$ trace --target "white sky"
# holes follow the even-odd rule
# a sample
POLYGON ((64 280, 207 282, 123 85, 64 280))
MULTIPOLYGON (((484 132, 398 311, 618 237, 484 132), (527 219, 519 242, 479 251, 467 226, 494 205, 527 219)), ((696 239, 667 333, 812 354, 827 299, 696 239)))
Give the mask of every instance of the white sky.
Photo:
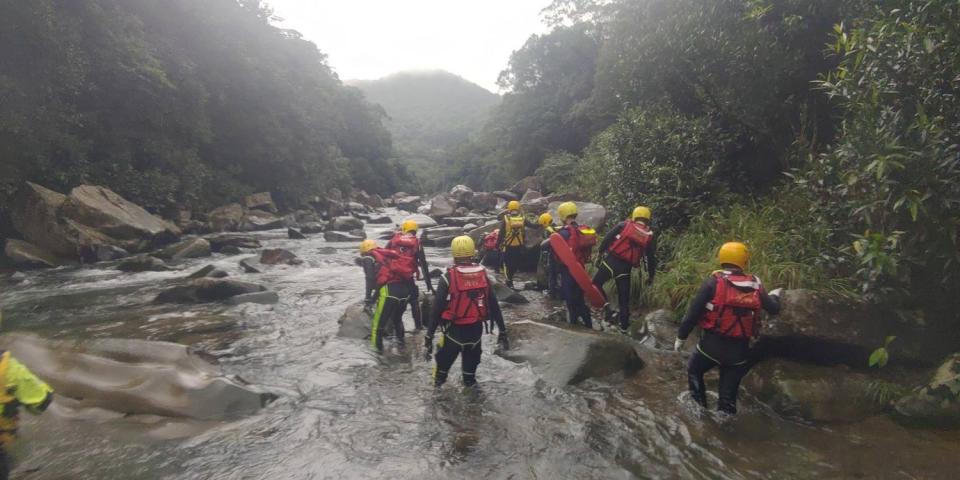
POLYGON ((342 80, 375 79, 404 70, 443 69, 459 75, 492 91, 498 91, 495 82, 500 71, 506 67, 510 54, 521 47, 530 35, 547 31, 540 19, 540 12, 551 0, 266 0, 284 20, 279 26, 297 30, 319 47, 342 80))

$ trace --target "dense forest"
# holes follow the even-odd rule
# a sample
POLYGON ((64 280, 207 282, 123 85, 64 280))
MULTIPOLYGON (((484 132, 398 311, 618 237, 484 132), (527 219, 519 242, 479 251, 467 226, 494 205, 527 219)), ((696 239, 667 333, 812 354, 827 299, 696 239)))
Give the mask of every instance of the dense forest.
POLYGON ((370 102, 382 106, 386 115, 384 124, 392 135, 396 158, 400 160, 414 180, 407 190, 427 193, 437 191, 445 184, 457 179, 443 177, 436 168, 448 164, 448 156, 451 149, 467 141, 486 121, 494 106, 499 104, 499 96, 454 74, 443 71, 411 71, 397 73, 378 80, 348 81, 362 91, 370 102))
POLYGON ((235 200, 241 195, 268 189, 285 206, 294 206, 333 187, 347 190, 354 187, 385 194, 395 191, 408 176, 389 161, 392 151, 390 136, 382 124, 382 110, 366 101, 359 89, 343 86, 316 46, 302 39, 297 32, 274 27, 268 5, 258 0, 170 0, 41 0, 0 2, 0 137, 0 205, 7 205, 9 197, 25 178, 63 192, 82 182, 104 185, 156 212, 181 205, 201 210, 235 200))
POLYGON ((549 33, 532 36, 511 58, 499 81, 507 92, 502 104, 472 141, 458 147, 452 161, 457 176, 483 189, 502 187, 530 174, 542 176, 551 191, 572 192, 609 206, 616 219, 636 203, 653 206, 668 262, 662 279, 649 294, 659 303, 677 305, 695 289, 718 244, 733 237, 748 240, 758 253, 754 265, 770 283, 827 290, 881 302, 902 317, 922 322, 925 316, 958 322, 956 292, 960 286, 960 159, 960 104, 960 4, 954 1, 860 0, 557 0, 544 12, 553 27, 549 33))

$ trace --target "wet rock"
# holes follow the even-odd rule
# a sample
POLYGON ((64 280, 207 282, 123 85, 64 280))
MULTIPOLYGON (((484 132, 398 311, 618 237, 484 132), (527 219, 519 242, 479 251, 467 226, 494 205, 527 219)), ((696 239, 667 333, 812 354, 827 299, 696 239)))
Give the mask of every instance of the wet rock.
POLYGON ((163 260, 152 256, 141 255, 139 256, 129 258, 121 262, 116 268, 120 271, 134 273, 150 271, 159 272, 173 270, 165 264, 163 260))
POLYGON ((450 226, 463 227, 466 225, 473 223, 481 223, 491 218, 488 217, 472 216, 466 216, 464 217, 447 217, 440 220, 443 225, 450 226))
POLYGON ((470 214, 470 210, 468 208, 461 206, 462 207, 458 207, 455 211, 455 215, 460 217, 467 216, 470 214))
POLYGON ((361 229, 357 229, 346 232, 353 236, 362 239, 366 239, 367 237, 365 230, 361 229))
POLYGON ((178 222, 178 225, 183 233, 184 234, 192 234, 194 235, 207 233, 209 230, 207 224, 198 220, 190 220, 185 222, 178 222))
POLYGON ((19 283, 24 281, 28 279, 27 275, 22 272, 17 271, 10 275, 9 279, 14 282, 19 283))
POLYGON ((816 422, 854 422, 882 412, 884 405, 875 401, 869 392, 871 378, 867 375, 855 372, 846 367, 828 367, 804 364, 778 359, 763 362, 752 370, 745 379, 745 386, 748 391, 781 415, 797 417, 816 422))
POLYGON ((466 202, 466 206, 472 210, 478 212, 485 212, 494 210, 497 206, 498 200, 496 196, 487 192, 474 192, 473 196, 466 202))
POLYGON ((55 389, 57 395, 78 400, 82 407, 97 407, 127 414, 148 414, 209 420, 223 420, 253 413, 274 399, 275 395, 225 376, 215 367, 193 353, 185 346, 171 343, 123 339, 100 339, 81 342, 43 340, 32 335, 3 335, 0 344, 55 389))
POLYGON ((300 232, 304 234, 316 234, 323 233, 325 229, 325 224, 321 222, 316 222, 312 223, 308 223, 301 226, 300 232))
POLYGON ((364 236, 356 235, 346 232, 328 231, 324 233, 324 239, 328 242, 353 242, 358 243, 364 240, 364 236))
POLYGON ((472 230, 477 228, 479 227, 477 224, 469 223, 463 226, 466 231, 472 230))
POLYGON ((491 278, 491 285, 496 296, 499 302, 503 303, 513 304, 517 305, 530 303, 522 294, 491 278))
POLYGON ((307 209, 309 210, 298 210, 294 213, 294 217, 297 223, 302 224, 318 223, 322 221, 315 211, 307 209))
POLYGON ((534 198, 536 199, 526 200, 521 202, 525 213, 538 216, 549 211, 551 200, 546 197, 534 198))
POLYGON ((242 206, 237 203, 233 203, 219 207, 208 213, 208 223, 211 230, 217 232, 235 231, 240 228, 244 218, 244 211, 242 206))
POLYGON ((424 229, 437 226, 439 224, 436 220, 429 216, 421 214, 413 214, 404 218, 404 220, 414 220, 418 225, 419 229, 424 229))
POLYGON ((333 219, 326 225, 326 230, 331 231, 348 231, 358 229, 363 229, 364 225, 362 221, 354 217, 348 216, 341 216, 333 219))
POLYGON ((94 248, 93 252, 96 261, 103 262, 117 260, 131 256, 129 252, 122 248, 110 245, 99 245, 94 248))
POLYGON ((191 258, 199 258, 211 255, 211 246, 209 242, 202 238, 191 238, 170 246, 156 253, 155 256, 161 258, 171 260, 179 260, 191 258))
POLYGON ((452 199, 458 203, 465 203, 471 199, 474 195, 474 191, 468 187, 464 185, 456 185, 450 190, 449 195, 452 199))
POLYGON ((289 240, 290 239, 299 240, 304 240, 307 238, 304 234, 297 230, 291 227, 287 231, 289 240))
POLYGON ((484 225, 474 229, 467 231, 467 235, 468 235, 474 240, 475 244, 479 247, 482 243, 484 237, 495 230, 499 227, 499 221, 493 220, 484 225))
POLYGON ((423 230, 423 235, 431 237, 439 237, 455 235, 463 235, 463 228, 455 226, 447 227, 442 227, 438 226, 436 227, 430 227, 423 230))
POLYGON ((253 265, 253 262, 256 261, 256 257, 251 257, 239 261, 239 266, 243 269, 245 273, 256 274, 262 273, 258 268, 253 265))
POLYGON ((232 245, 228 245, 221 248, 220 253, 227 255, 235 255, 243 253, 239 247, 232 245))
POLYGON ((330 255, 335 254, 337 253, 337 249, 333 247, 322 247, 317 250, 318 255, 319 254, 324 255, 330 255))
POLYGON ((955 353, 948 357, 937 370, 929 383, 897 401, 894 407, 895 416, 901 422, 912 425, 936 427, 960 427, 960 353, 955 353))
POLYGON ((408 196, 398 197, 394 196, 394 205, 398 208, 410 212, 416 212, 418 207, 422 204, 422 200, 420 196, 414 196, 410 195, 408 196))
POLYGON ((536 176, 527 176, 516 183, 508 190, 518 195, 522 195, 529 190, 538 191, 544 191, 543 180, 536 176))
POLYGON ((183 285, 175 286, 161 292, 155 299, 155 303, 199 303, 223 301, 235 296, 266 291, 265 287, 255 284, 233 280, 223 279, 202 278, 193 280, 183 285))
POLYGON ((512 201, 520 199, 519 195, 509 191, 495 191, 491 193, 496 197, 505 201, 512 201))
POLYGON ((39 247, 21 240, 11 239, 7 239, 4 252, 16 267, 25 269, 40 268, 52 268, 66 263, 49 252, 39 247))
POLYGON ((277 208, 273 200, 270 192, 261 192, 245 197, 244 204, 247 209, 256 209, 268 212, 277 213, 277 208))
POLYGON ((560 385, 574 385, 589 379, 630 375, 643 368, 644 364, 631 343, 622 337, 600 334, 589 330, 561 327, 528 321, 509 324, 508 328, 512 349, 505 352, 497 352, 505 359, 516 362, 529 362, 535 373, 549 383, 560 385))
POLYGON ((206 278, 224 278, 230 275, 222 270, 218 269, 213 265, 208 265, 186 277, 189 279, 206 278))
POLYGON ((285 249, 281 249, 266 249, 262 251, 260 258, 260 263, 266 265, 277 265, 281 264, 290 265, 299 265, 303 263, 301 259, 291 252, 285 249))
MULTIPOLYGON (((576 201, 578 213, 577 219, 578 223, 596 228, 602 226, 606 218, 607 211, 603 206, 593 203, 576 201)), ((556 211, 557 207, 563 202, 556 201, 552 201, 549 205, 550 212, 558 224, 560 221, 559 216, 556 211)))
POLYGON ((361 190, 354 193, 355 201, 360 203, 368 207, 377 208, 383 208, 383 200, 380 196, 375 194, 373 195, 368 194, 365 190, 361 190))
POLYGON ((67 196, 26 181, 14 197, 10 214, 14 228, 22 235, 25 240, 54 255, 66 258, 75 258, 78 251, 77 234, 60 220, 58 212, 60 208, 66 201, 67 196))
POLYGON ((533 190, 526 190, 521 199, 521 203, 527 203, 532 201, 544 197, 539 191, 533 190))
POLYGON ((369 337, 372 320, 372 316, 364 307, 363 302, 358 302, 347 307, 344 313, 338 320, 339 328, 337 335, 344 338, 365 339, 369 337))
POLYGON ((454 201, 453 201, 445 194, 440 194, 435 196, 430 200, 429 215, 434 218, 439 218, 453 216, 457 207, 454 201))
POLYGON ((379 224, 384 225, 393 223, 393 220, 388 216, 376 216, 369 219, 367 223, 372 224, 379 224))
POLYGON ((224 250, 228 247, 233 247, 237 249, 258 249, 262 247, 261 243, 255 237, 244 235, 218 235, 214 236, 204 237, 209 243, 213 252, 224 253, 231 253, 224 250))
POLYGON ((281 228, 285 225, 285 220, 270 213, 257 210, 250 210, 246 212, 240 228, 245 231, 263 231, 281 228))
POLYGON ((170 243, 178 238, 181 233, 178 227, 149 213, 141 207, 123 198, 109 189, 100 186, 82 185, 73 189, 61 208, 60 215, 116 239, 135 242, 143 241, 151 245, 170 243))
POLYGON ((258 292, 238 295, 227 299, 227 303, 231 305, 237 305, 246 303, 265 304, 274 304, 279 302, 279 295, 273 291, 265 291, 263 292, 258 292))
MULTIPOLYGON (((666 309, 659 309, 644 316, 642 320, 632 322, 630 330, 631 337, 640 340, 645 336, 644 330, 652 342, 648 340, 647 345, 658 349, 669 350, 673 348, 673 344, 676 339, 676 335, 678 327, 678 323, 674 312, 666 309)), ((685 345, 688 350, 695 348, 696 343, 692 338, 687 340, 685 345)))

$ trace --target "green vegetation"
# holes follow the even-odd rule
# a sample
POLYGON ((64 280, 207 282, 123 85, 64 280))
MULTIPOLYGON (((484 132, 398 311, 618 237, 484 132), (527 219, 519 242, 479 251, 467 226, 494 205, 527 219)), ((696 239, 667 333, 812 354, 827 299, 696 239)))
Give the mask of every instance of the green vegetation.
POLYGON ((270 25, 271 12, 260 0, 169 0, 38 0, 2 2, 0 35, 0 205, 9 205, 9 196, 26 178, 62 192, 82 182, 102 184, 154 211, 181 206, 203 209, 236 200, 240 195, 269 189, 283 206, 294 206, 333 187, 345 190, 355 187, 383 193, 393 193, 406 174, 387 161, 392 152, 390 136, 381 123, 382 112, 367 102, 357 89, 342 86, 316 47, 293 32, 270 25), (373 175, 368 172, 393 172, 389 175, 373 175))

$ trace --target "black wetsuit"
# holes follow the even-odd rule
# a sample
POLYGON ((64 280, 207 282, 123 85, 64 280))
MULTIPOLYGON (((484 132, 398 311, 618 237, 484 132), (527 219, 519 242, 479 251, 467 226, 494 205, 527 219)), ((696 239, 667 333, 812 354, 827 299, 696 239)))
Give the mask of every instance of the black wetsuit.
MULTIPOLYGON (((423 326, 423 312, 421 312, 419 297, 419 289, 415 280, 411 279, 408 283, 408 287, 410 294, 409 300, 412 316, 414 320, 415 329, 420 330, 423 326)), ((419 250, 416 254, 416 261, 419 268, 421 269, 424 281, 427 286, 429 292, 433 290, 429 272, 429 266, 426 260, 421 237, 419 250)), ((392 240, 387 244, 387 248, 395 248, 392 240)))
MULTIPOLYGON (((565 302, 568 314, 568 321, 572 324, 576 324, 579 320, 588 328, 592 328, 592 319, 590 311, 586 304, 583 291, 570 273, 568 269, 563 263, 558 261, 556 267, 559 272, 560 280, 560 289, 561 295, 565 302)), ((570 236, 569 230, 565 228, 561 228, 558 233, 566 240, 569 240, 570 236)), ((578 224, 574 221, 571 225, 577 229, 578 224)))
POLYGON ((383 342, 382 338, 388 327, 392 324, 398 344, 403 344, 405 332, 402 317, 407 305, 410 301, 412 293, 410 289, 411 282, 403 281, 386 284, 379 289, 379 296, 371 327, 371 345, 379 351, 383 350, 383 342))
MULTIPOLYGON (((606 299, 607 295, 604 286, 611 278, 615 281, 618 299, 618 317, 621 330, 629 329, 630 313, 631 274, 633 265, 607 252, 592 280, 606 299)), ((657 266, 656 255, 656 237, 653 237, 644 252, 648 281, 653 282, 657 266)), ((608 232, 601 243, 599 251, 606 252, 626 225, 622 222, 609 232, 608 232)))
MULTIPOLYGON (((749 339, 727 337, 705 330, 696 350, 690 359, 688 366, 688 383, 692 398, 706 408, 706 389, 703 378, 705 373, 716 366, 720 368, 718 410, 732 414, 736 413, 736 406, 738 390, 741 381, 751 367, 749 339)), ((707 310, 707 305, 713 298, 716 292, 717 279, 712 275, 704 281, 689 308, 678 330, 677 338, 685 340, 696 326, 707 310)), ((762 308, 770 314, 777 314, 780 310, 780 303, 777 297, 771 296, 761 287, 760 295, 762 308)), ((737 270, 731 270, 735 273, 743 273, 737 270)))
MULTIPOLYGON (((439 327, 443 326, 443 337, 439 348, 435 355, 436 365, 434 373, 435 385, 440 386, 446 381, 450 369, 460 354, 464 386, 471 386, 476 384, 476 371, 481 359, 482 347, 481 341, 484 331, 485 320, 469 325, 455 325, 442 319, 442 314, 448 307, 449 272, 445 272, 438 284, 434 303, 427 327, 427 338, 432 338, 439 327)), ((487 316, 497 325, 498 331, 502 336, 506 331, 501 310, 493 289, 488 287, 488 294, 487 316)))
POLYGON ((544 269, 544 275, 546 279, 546 285, 540 286, 546 288, 551 298, 555 299, 560 298, 560 281, 559 272, 557 265, 559 262, 554 255, 549 243, 549 236, 558 231, 557 227, 551 225, 543 230, 543 236, 544 240, 541 245, 540 267, 544 269))
POLYGON ((364 255, 356 259, 356 263, 362 267, 365 276, 364 301, 365 305, 373 305, 377 299, 378 288, 376 284, 376 277, 379 270, 379 266, 374 258, 368 255, 364 255))
POLYGON ((513 278, 523 257, 526 247, 523 240, 526 234, 525 228, 536 228, 538 225, 524 218, 524 225, 516 235, 519 235, 520 245, 506 245, 505 242, 511 242, 515 239, 508 238, 507 221, 507 215, 505 215, 501 221, 500 228, 500 233, 497 244, 497 249, 502 252, 501 263, 508 286, 512 287, 513 278))

